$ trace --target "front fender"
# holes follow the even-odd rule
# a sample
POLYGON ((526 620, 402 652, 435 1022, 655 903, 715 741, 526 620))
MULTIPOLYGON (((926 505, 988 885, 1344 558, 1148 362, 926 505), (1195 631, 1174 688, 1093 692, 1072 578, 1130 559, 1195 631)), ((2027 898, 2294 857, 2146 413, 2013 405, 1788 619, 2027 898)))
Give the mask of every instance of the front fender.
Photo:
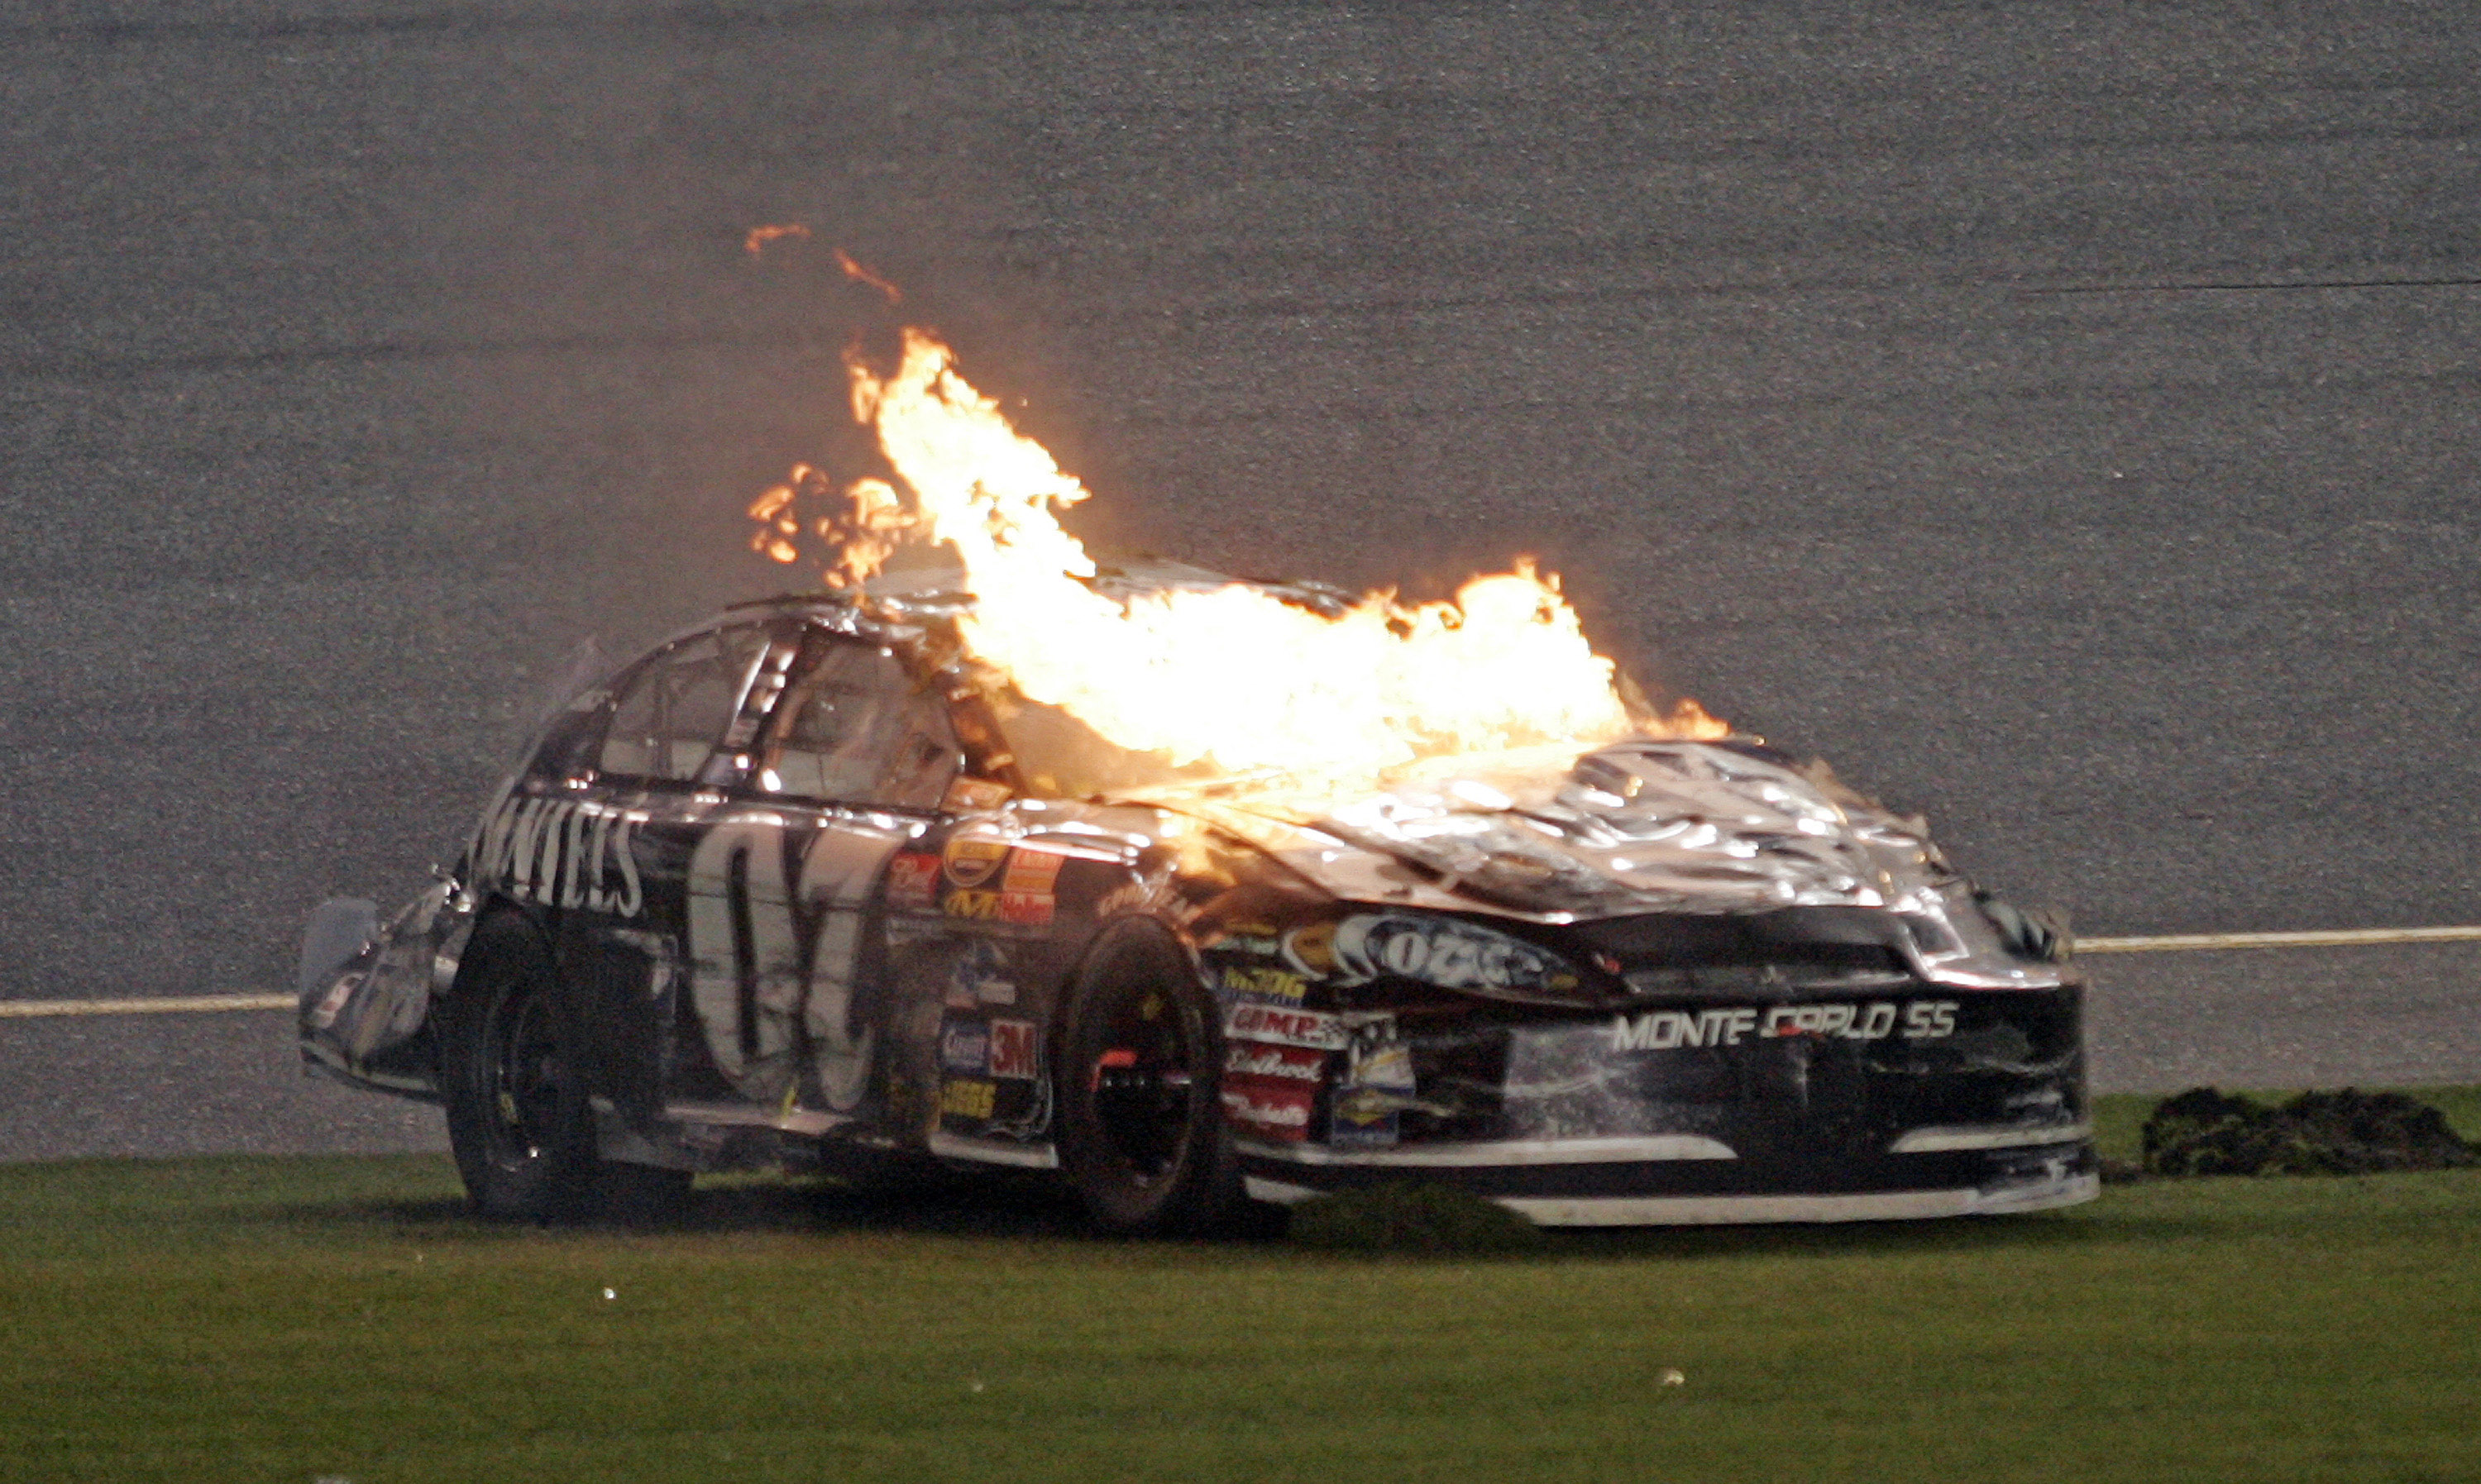
POLYGON ((431 1028, 431 1004, 454 984, 460 955, 474 926, 476 903, 458 879, 443 872, 333 970, 306 974, 299 1013, 300 1052, 309 1070, 357 1086, 429 1100, 437 1099, 436 1050, 431 1028))

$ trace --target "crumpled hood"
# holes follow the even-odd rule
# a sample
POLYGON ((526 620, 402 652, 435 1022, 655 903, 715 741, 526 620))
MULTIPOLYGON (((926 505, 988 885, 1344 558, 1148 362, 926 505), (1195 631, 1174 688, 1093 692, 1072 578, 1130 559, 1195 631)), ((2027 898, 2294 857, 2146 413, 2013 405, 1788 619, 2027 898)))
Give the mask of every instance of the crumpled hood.
POLYGON ((2057 981, 2054 966, 2026 964, 2007 952, 1995 924, 1913 818, 1899 816, 1840 785, 1821 765, 1802 765, 1758 742, 1630 740, 1579 755, 1551 751, 1449 760, 1385 791, 1311 807, 1281 792, 1229 795, 1212 806, 1175 805, 1212 818, 1339 897, 1555 922, 1650 913, 1741 914, 1812 906, 1880 908, 1901 917, 1911 929, 1911 957, 1935 978, 2013 984, 2057 981))

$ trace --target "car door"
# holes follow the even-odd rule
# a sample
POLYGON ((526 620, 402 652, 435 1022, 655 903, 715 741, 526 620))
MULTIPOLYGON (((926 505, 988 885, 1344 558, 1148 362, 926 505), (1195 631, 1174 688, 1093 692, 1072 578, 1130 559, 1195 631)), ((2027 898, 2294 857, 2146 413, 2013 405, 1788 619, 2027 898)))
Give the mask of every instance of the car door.
POLYGON ((591 1090, 639 1131, 651 1131, 672 1087, 700 1069, 684 1066, 674 1022, 684 971, 689 869, 715 815, 726 808, 748 767, 747 749, 798 648, 782 624, 749 622, 723 626, 672 641, 618 676, 590 723, 547 743, 484 831, 481 859, 501 864, 492 879, 497 894, 542 908, 551 926, 569 1012, 584 1030, 581 1042, 591 1090))
POLYGON ((770 1123, 803 1133, 870 1118, 881 1050, 880 953, 871 927, 880 879, 894 851, 927 829, 960 760, 943 696, 919 685, 893 650, 813 627, 727 805, 710 816, 687 869, 686 936, 693 1012, 713 1067, 741 1101, 774 1110, 770 1123))

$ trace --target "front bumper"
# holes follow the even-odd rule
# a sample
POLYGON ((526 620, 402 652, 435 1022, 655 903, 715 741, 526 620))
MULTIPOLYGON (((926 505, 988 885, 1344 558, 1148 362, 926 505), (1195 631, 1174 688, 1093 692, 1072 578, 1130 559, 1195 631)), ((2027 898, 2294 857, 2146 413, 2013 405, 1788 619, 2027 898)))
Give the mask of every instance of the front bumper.
POLYGON ((2041 1210, 2094 1198, 2099 1188, 2084 1079, 2080 985, 1980 992, 1924 985, 1865 997, 1804 997, 1770 1005, 1718 1003, 1600 1016, 1478 1009, 1454 1015, 1271 1016, 1236 1009, 1224 1097, 1251 1195, 1280 1204, 1397 1181, 1446 1184, 1504 1204, 1546 1225, 1607 1225, 1872 1220, 2041 1210), (1312 1047, 1323 1026, 1331 1052, 1312 1047), (1290 1032, 1289 1047, 1262 1042, 1290 1032))
POLYGON ((1591 1226, 1866 1221, 2029 1211, 2077 1204, 2099 1194, 2096 1155, 2087 1130, 2073 1127, 2014 1133, 2036 1141, 2004 1147, 1856 1158, 1834 1163, 1742 1159, 1717 1141, 1690 1138, 1584 1138, 1351 1153, 1241 1144, 1244 1182, 1251 1198, 1282 1205, 1393 1182, 1445 1183, 1502 1204, 1542 1225, 1591 1226))

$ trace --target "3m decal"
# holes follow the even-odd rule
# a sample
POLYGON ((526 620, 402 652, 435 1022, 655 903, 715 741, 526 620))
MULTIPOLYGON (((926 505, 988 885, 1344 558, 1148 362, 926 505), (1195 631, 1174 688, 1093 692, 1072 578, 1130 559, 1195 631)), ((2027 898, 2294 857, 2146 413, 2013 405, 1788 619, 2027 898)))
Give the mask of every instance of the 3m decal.
POLYGON ((1310 1089, 1288 1085, 1227 1081, 1219 1092, 1226 1118, 1236 1131, 1276 1142, 1300 1142, 1307 1138, 1315 1098, 1310 1089))
POLYGON ((1219 971, 1218 981, 1222 993, 1261 1002, 1298 1005, 1306 995, 1307 983, 1300 976, 1276 968, 1228 966, 1219 971))
POLYGON ((643 891, 634 846, 639 820, 623 812, 578 800, 510 797, 484 823, 472 847, 476 881, 517 898, 554 907, 586 909, 630 919, 643 912, 643 891))
POLYGON ((1745 1040, 1808 1036, 1866 1041, 1886 1039, 1931 1040, 1952 1036, 1957 1002, 1924 1002, 1902 1005, 1894 1002, 1851 1002, 1657 1011, 1615 1018, 1610 1029, 1614 1052, 1737 1046, 1745 1040))
POLYGON ((997 1090, 997 1084, 989 1080, 951 1079, 943 1083, 939 1105, 941 1114, 986 1122, 993 1116, 997 1090))
POLYGON ((1235 1041, 1227 1043, 1225 1066, 1226 1076, 1317 1083, 1324 1079, 1328 1053, 1303 1048, 1235 1041))
POLYGON ((981 838, 951 838, 945 846, 945 867, 948 879, 956 886, 963 888, 980 888, 997 873, 1009 853, 1010 847, 1007 842, 981 838))
POLYGON ((1225 1018, 1228 1037, 1325 1051, 1343 1050, 1349 1042, 1341 1019, 1335 1015, 1252 1003, 1233 1005, 1225 1018))
POLYGON ((1032 1021, 1000 1019, 989 1022, 989 1048, 987 1071, 992 1078, 1025 1080, 1036 1077, 1036 1028, 1032 1021))
POLYGON ((923 912, 932 910, 936 904, 936 891, 942 870, 941 857, 925 852, 905 851, 897 854, 890 865, 886 897, 889 910, 903 912, 923 912))

